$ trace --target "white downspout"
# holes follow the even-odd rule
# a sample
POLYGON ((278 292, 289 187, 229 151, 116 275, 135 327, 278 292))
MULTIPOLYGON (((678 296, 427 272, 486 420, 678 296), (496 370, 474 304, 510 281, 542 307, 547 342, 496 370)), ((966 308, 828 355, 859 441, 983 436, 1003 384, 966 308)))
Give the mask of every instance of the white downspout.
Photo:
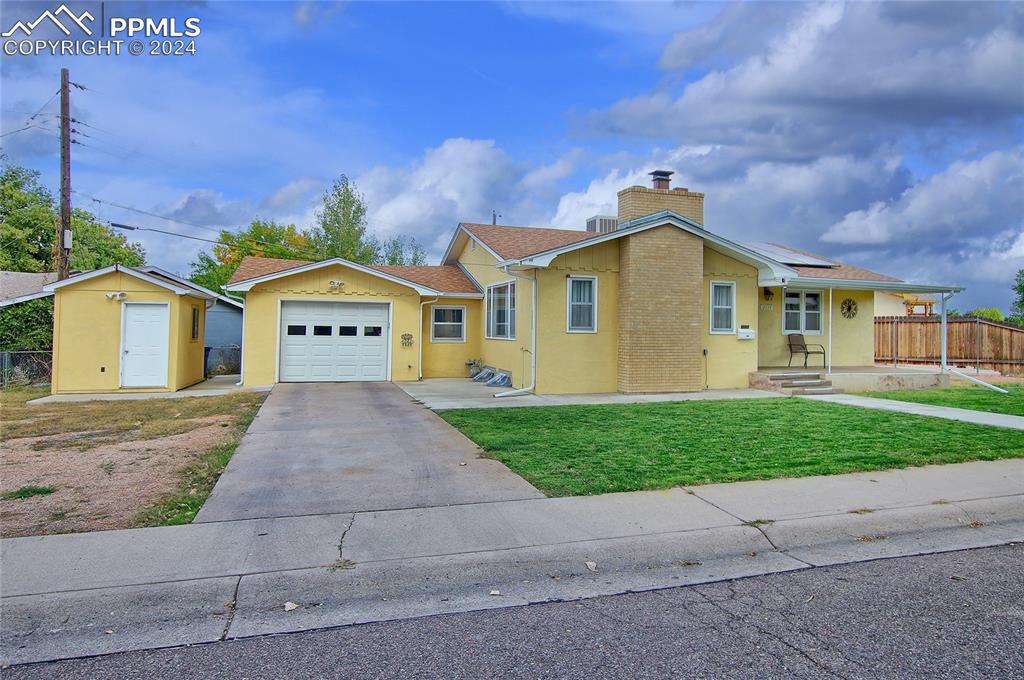
POLYGON ((833 288, 829 287, 829 315, 828 319, 829 323, 828 342, 828 363, 827 374, 832 375, 832 343, 833 311, 833 288))
POLYGON ((236 386, 243 386, 244 382, 244 367, 245 325, 245 318, 247 305, 243 302, 242 311, 242 341, 240 345, 240 379, 236 384, 236 386))
POLYGON ((429 304, 433 304, 440 300, 439 296, 435 296, 434 300, 425 300, 420 303, 420 312, 419 316, 420 326, 420 333, 421 337, 418 349, 418 380, 423 381, 423 364, 422 360, 423 352, 423 347, 425 340, 425 336, 423 331, 424 321, 423 314, 425 305, 429 304))
POLYGON ((537 329, 537 291, 538 287, 537 282, 536 267, 532 278, 522 276, 510 271, 509 266, 505 265, 502 269, 506 274, 519 279, 531 281, 532 300, 531 307, 531 380, 529 385, 523 388, 497 393, 493 397, 498 398, 516 396, 532 393, 536 385, 536 351, 537 329))

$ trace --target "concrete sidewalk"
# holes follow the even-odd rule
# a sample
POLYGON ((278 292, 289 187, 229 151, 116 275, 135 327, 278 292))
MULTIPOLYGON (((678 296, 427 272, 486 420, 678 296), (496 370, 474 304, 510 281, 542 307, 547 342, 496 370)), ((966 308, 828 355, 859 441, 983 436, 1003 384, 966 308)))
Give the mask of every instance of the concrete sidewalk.
POLYGON ((5 664, 186 644, 355 623, 580 598, 711 581, 853 561, 1024 541, 1024 460, 1019 459, 814 478, 788 479, 584 497, 515 500, 399 510, 221 522, 172 527, 3 540, 0 546, 4 619, 1 645, 5 664))
POLYGON ((545 406, 650 403, 688 401, 774 398, 786 396, 778 392, 755 389, 710 389, 693 392, 647 393, 640 394, 606 393, 550 395, 524 394, 503 398, 495 398, 494 394, 509 391, 509 387, 496 387, 474 382, 467 378, 433 378, 414 382, 394 383, 415 400, 432 410, 442 410, 476 408, 495 408, 545 406))
POLYGON ((981 411, 869 397, 851 394, 834 394, 830 395, 800 395, 800 398, 823 401, 879 410, 942 418, 982 425, 1024 430, 1024 417, 981 411))

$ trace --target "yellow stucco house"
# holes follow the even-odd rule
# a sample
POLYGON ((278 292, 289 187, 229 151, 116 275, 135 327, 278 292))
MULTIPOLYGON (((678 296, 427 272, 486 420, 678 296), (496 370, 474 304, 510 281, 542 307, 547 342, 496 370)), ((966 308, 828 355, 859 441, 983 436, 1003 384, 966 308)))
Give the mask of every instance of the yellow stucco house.
POLYGON ((139 268, 114 265, 109 267, 80 274, 46 285, 43 290, 54 294, 53 360, 51 390, 53 394, 84 393, 176 391, 204 379, 204 339, 206 308, 217 298, 216 294, 153 267, 139 268))
POLYGON ((941 292, 956 288, 912 284, 773 243, 735 243, 703 227, 703 194, 669 186, 669 172, 657 171, 652 188, 633 186, 618 193, 618 215, 583 231, 462 223, 456 228, 440 266, 367 266, 340 259, 315 262, 246 257, 226 289, 245 294, 242 372, 245 386, 256 387, 287 381, 416 380, 423 377, 466 377, 471 360, 510 375, 511 388, 539 393, 666 392, 749 386, 750 374, 761 366, 785 366, 789 357, 788 336, 798 333, 826 348, 823 362, 843 366, 872 365, 874 291, 941 292))

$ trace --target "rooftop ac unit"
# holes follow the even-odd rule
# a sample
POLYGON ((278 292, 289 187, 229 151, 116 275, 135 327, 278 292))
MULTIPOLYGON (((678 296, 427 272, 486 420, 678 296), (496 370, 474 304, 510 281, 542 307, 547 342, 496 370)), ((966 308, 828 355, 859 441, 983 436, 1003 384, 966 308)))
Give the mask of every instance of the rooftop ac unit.
POLYGON ((605 233, 615 231, 618 226, 618 221, 615 216, 601 215, 597 215, 587 219, 586 224, 586 232, 605 233))

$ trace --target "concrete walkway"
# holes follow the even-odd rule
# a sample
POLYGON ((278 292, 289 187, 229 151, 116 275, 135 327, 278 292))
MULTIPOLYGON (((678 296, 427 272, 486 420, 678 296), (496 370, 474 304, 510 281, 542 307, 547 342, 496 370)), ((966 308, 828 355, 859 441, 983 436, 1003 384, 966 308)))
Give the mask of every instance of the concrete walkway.
POLYGON ((480 457, 480 448, 436 415, 415 402, 392 383, 378 382, 277 384, 243 438, 229 464, 194 521, 201 522, 329 514, 487 502, 503 500, 543 498, 543 494, 498 461, 480 457))
POLYGON ((495 399, 494 394, 511 390, 507 387, 494 387, 460 378, 435 378, 414 382, 395 383, 410 396, 433 410, 476 408, 497 408, 539 406, 647 403, 684 401, 765 398, 774 398, 784 396, 776 392, 754 389, 718 389, 695 392, 634 394, 609 393, 553 395, 541 395, 527 394, 495 399))
POLYGON ((1020 430, 1024 430, 1024 417, 980 411, 862 396, 851 394, 836 394, 832 395, 801 395, 801 398, 880 410, 935 417, 972 423, 1020 430))
POLYGON ((181 398, 223 396, 239 392, 265 392, 270 391, 270 387, 247 388, 237 385, 240 375, 221 375, 215 376, 196 384, 175 392, 139 392, 60 394, 43 397, 26 402, 31 405, 58 403, 70 403, 96 401, 129 401, 151 399, 177 399, 181 398))
POLYGON ((878 558, 1024 541, 1024 459, 835 476, 739 483, 586 497, 515 500, 420 508, 220 522, 185 526, 11 539, 0 542, 3 663, 17 663, 220 640, 364 622, 519 605, 667 587, 878 558))

